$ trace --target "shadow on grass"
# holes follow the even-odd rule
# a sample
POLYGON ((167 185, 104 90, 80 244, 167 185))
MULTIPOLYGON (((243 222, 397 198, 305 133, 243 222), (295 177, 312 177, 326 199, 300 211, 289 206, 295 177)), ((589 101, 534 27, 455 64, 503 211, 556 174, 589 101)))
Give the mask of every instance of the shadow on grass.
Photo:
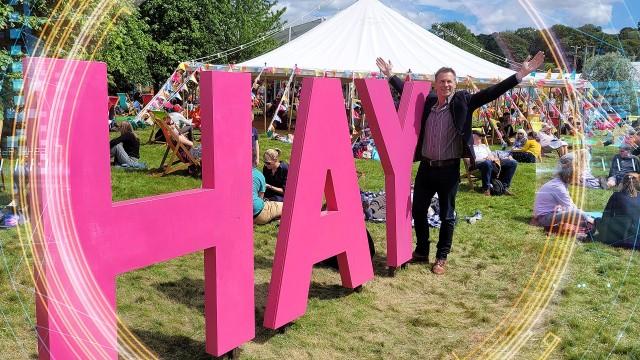
POLYGON ((512 216, 511 219, 513 220, 527 224, 530 224, 532 220, 533 217, 531 216, 512 216))
POLYGON ((273 258, 269 257, 261 256, 255 256, 254 259, 254 267, 256 270, 259 269, 268 269, 268 270, 272 269, 273 263, 273 258))
POLYGON ((156 284, 156 288, 162 293, 170 299, 196 309, 204 314, 204 281, 201 279, 194 279, 183 277, 181 280, 161 283, 156 284))
POLYGON ((4 192, 0 192, 0 206, 3 206, 8 204, 12 201, 12 197, 11 193, 5 191, 9 188, 8 182, 4 184, 6 188, 4 192))
POLYGON ((185 336, 173 335, 167 335, 160 333, 137 329, 133 329, 132 332, 143 344, 161 359, 203 359, 212 360, 214 357, 206 352, 205 343, 197 341, 185 336))

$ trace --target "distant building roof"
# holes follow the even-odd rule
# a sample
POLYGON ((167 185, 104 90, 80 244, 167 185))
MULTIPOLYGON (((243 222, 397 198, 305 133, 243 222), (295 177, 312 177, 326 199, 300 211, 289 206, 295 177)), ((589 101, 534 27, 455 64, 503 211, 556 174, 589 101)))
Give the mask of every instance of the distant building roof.
POLYGON ((282 43, 286 43, 293 40, 314 28, 321 23, 327 19, 324 18, 320 18, 309 22, 298 25, 288 27, 278 32, 271 37, 282 43))

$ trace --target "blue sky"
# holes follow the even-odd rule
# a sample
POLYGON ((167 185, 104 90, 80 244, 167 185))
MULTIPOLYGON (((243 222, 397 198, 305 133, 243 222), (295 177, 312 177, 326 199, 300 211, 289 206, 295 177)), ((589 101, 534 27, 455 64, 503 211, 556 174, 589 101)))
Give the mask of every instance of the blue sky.
MULTIPOLYGON (((475 33, 491 33, 496 31, 511 30, 526 26, 537 27, 532 15, 525 11, 525 6, 533 10, 532 14, 542 19, 546 26, 560 23, 570 26, 578 26, 591 23, 601 26, 606 32, 617 32, 623 27, 629 26, 635 27, 640 18, 640 0, 414 0, 380 0, 386 5, 398 11, 423 27, 429 28, 433 22, 452 21, 461 21, 475 33)), ((322 1, 300 0, 282 0, 277 4, 288 8, 285 19, 296 24, 304 14, 306 21, 319 17, 328 17, 354 3, 357 0, 326 0, 322 1)))

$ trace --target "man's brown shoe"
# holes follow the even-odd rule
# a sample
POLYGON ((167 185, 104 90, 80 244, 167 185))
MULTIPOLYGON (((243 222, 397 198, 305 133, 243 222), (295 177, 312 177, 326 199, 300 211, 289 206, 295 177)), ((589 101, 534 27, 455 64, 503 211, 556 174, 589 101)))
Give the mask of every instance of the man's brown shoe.
POLYGON ((506 188, 504 192, 504 195, 511 196, 515 196, 515 195, 510 189, 506 188))
POLYGON ((424 263, 428 262, 428 255, 426 255, 420 254, 415 251, 414 250, 412 254, 412 258, 411 262, 418 263, 424 263))
POLYGON ((437 259, 435 263, 433 265, 431 270, 434 274, 438 275, 442 275, 445 273, 446 259, 437 259))
POLYGON ((486 196, 491 196, 490 189, 488 189, 484 191, 483 194, 486 196))

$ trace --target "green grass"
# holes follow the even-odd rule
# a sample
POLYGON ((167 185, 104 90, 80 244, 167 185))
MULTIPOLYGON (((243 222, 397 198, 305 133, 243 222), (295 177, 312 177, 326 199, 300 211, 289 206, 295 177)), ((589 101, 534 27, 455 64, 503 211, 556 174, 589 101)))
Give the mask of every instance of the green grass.
MULTIPOLYGON (((392 279, 385 274, 385 224, 366 224, 376 243, 377 254, 374 260, 375 279, 366 285, 360 294, 341 288, 339 274, 329 269, 318 267, 314 269, 307 313, 282 334, 261 327, 277 234, 276 224, 255 227, 254 238, 255 264, 256 338, 242 347, 241 359, 306 358, 368 358, 372 359, 449 358, 466 355, 477 347, 487 349, 496 338, 491 332, 498 327, 498 333, 513 334, 517 330, 500 327, 502 320, 511 321, 521 309, 516 305, 544 297, 541 291, 526 286, 535 274, 546 274, 536 267, 543 251, 550 243, 541 230, 529 225, 535 190, 550 177, 555 158, 546 158, 541 165, 520 164, 512 188, 518 196, 488 198, 468 188, 464 178, 457 200, 457 213, 462 217, 480 209, 484 218, 473 226, 461 221, 456 228, 447 274, 441 277, 433 276, 426 266, 412 264, 392 279)), ((575 244, 569 264, 545 310, 529 330, 531 337, 521 345, 514 358, 538 358, 546 348, 543 339, 549 332, 558 335, 560 343, 551 354, 551 358, 605 358, 640 358, 638 303, 640 296, 639 262, 634 252, 595 244, 575 244)), ((118 279, 118 314, 135 335, 161 359, 205 359, 204 338, 202 253, 196 253, 122 275, 118 279)), ((23 258, 17 230, 0 231, 0 347, 3 351, 2 358, 21 359, 35 356, 33 285, 28 271, 29 257, 23 258)), ((201 182, 185 173, 161 177, 154 176, 152 171, 129 171, 114 169, 112 173, 114 201, 197 188, 201 182)), ((380 162, 356 159, 356 168, 366 174, 358 184, 365 190, 381 190, 385 185, 380 162)), ((586 210, 601 210, 611 192, 589 190, 584 197, 586 210)), ((156 168, 163 154, 163 145, 146 145, 141 148, 141 159, 156 168)), ((285 160, 290 157, 290 146, 260 137, 261 150, 273 147, 282 148, 285 160)), ((609 156, 614 149, 594 148, 594 163, 601 156, 609 156)), ((137 132, 144 143, 148 137, 149 129, 137 132)), ((0 201, 9 200, 4 192, 0 201)))

